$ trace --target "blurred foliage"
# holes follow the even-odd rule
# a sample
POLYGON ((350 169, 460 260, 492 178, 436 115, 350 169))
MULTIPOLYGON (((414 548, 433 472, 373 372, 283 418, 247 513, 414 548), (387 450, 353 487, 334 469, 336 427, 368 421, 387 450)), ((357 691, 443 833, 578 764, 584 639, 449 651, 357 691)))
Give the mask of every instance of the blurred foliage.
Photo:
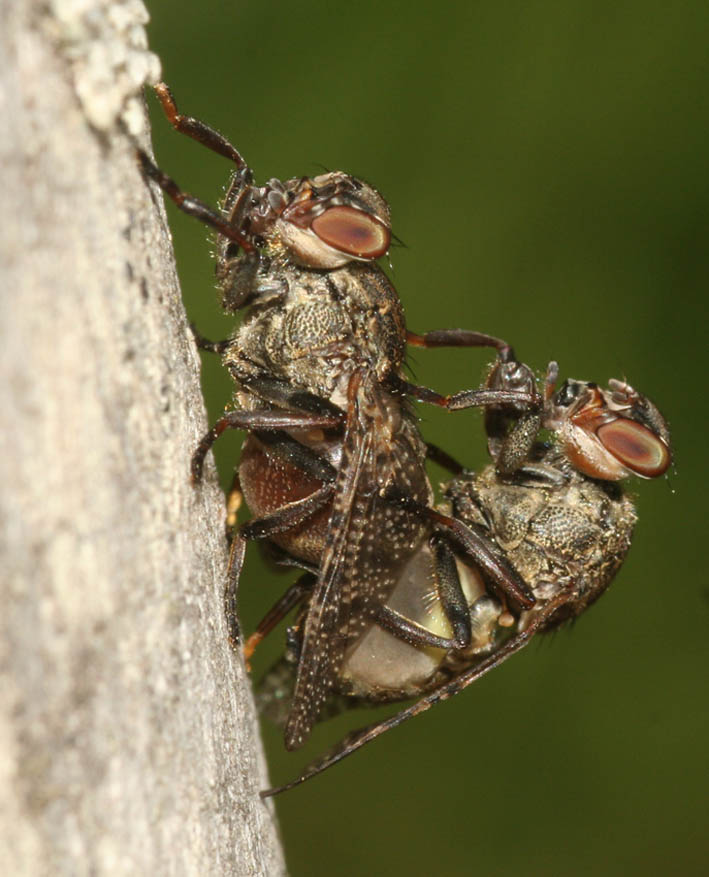
MULTIPOLYGON (((706 874, 709 588, 702 549, 707 432, 705 377, 709 215, 707 45, 709 9, 704 2, 480 2, 331 4, 150 0, 151 40, 182 110, 204 119, 231 137, 262 180, 340 168, 372 181, 392 203, 395 232, 407 245, 392 252, 392 273, 414 331, 458 325, 504 336, 535 369, 558 358, 563 376, 600 380, 624 376, 658 402, 673 427, 677 464, 668 482, 635 484, 640 517, 634 548, 612 591, 572 629, 530 648, 457 698, 386 736, 320 778, 277 800, 292 875, 451 874, 706 874)), ((170 211, 187 311, 207 337, 225 337, 234 322, 220 314, 206 232, 193 221, 170 211)), ((159 112, 154 112, 154 141, 159 163, 187 189, 215 203, 230 171, 223 160, 173 133, 159 112)), ((410 361, 417 380, 447 392, 478 384, 487 356, 471 351, 416 351, 410 361)), ((424 434, 473 467, 486 460, 478 413, 449 414, 419 407, 424 434)), ((352 715, 320 728, 307 752, 287 755, 274 728, 264 728, 273 780, 282 781, 354 723, 352 715)), ((247 630, 290 580, 265 568, 251 549, 242 588, 247 630)), ((205 393, 213 420, 230 397, 230 384, 217 361, 204 361, 205 393)), ((218 445, 217 458, 226 482, 241 441, 236 434, 218 445)), ((255 675, 270 661, 266 649, 255 675)))

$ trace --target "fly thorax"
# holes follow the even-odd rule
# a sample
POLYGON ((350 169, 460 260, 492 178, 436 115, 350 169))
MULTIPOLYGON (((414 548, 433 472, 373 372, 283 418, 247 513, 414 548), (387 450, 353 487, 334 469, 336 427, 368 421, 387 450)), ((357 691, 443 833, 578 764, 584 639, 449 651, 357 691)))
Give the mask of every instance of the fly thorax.
POLYGON ((289 309, 283 323, 281 338, 272 340, 280 346, 280 358, 294 358, 306 356, 316 352, 321 352, 323 348, 346 339, 349 333, 349 322, 342 308, 336 303, 325 301, 306 301, 289 309))
POLYGON ((545 503, 545 497, 542 491, 533 490, 517 487, 499 486, 493 490, 481 490, 480 495, 488 512, 492 517, 495 536, 500 546, 507 550, 515 549, 526 537, 530 523, 545 503))
POLYGON ((348 333, 349 325, 345 315, 340 307, 331 303, 307 300, 293 305, 277 315, 270 322, 263 335, 263 348, 271 373, 287 379, 296 385, 320 395, 330 396, 343 366, 349 355, 348 333))

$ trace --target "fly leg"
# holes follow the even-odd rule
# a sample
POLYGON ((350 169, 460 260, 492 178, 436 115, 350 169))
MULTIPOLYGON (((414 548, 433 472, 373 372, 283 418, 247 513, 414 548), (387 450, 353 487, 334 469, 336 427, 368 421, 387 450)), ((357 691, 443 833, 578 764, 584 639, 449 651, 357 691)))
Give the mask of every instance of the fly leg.
POLYGON ((243 248, 246 252, 253 252, 256 247, 249 241, 216 210, 198 199, 183 191, 175 181, 154 164, 148 155, 142 149, 137 149, 137 156, 145 175, 155 182, 176 205, 183 212, 193 217, 243 248))
MULTIPOLYGON (((325 484, 320 488, 304 498, 285 505, 268 515, 248 521, 238 529, 234 529, 231 541, 224 596, 224 602, 229 638, 232 647, 236 647, 241 639, 237 613, 238 587, 247 541, 267 538, 297 526, 320 509, 331 499, 334 489, 334 482, 325 484)), ((252 655, 257 644, 275 625, 280 618, 269 624, 265 632, 254 640, 254 636, 250 637, 245 648, 246 659, 252 655)), ((278 612, 277 607, 285 600, 285 594, 268 615, 278 612)), ((284 613, 285 615, 296 603, 292 603, 284 613)))
MULTIPOLYGON (((507 342, 494 336, 478 332, 459 329, 432 330, 421 335, 407 331, 407 344, 424 348, 451 347, 489 347, 497 350, 499 362, 516 361, 514 350, 507 342)), ((497 403, 506 403, 525 406, 530 402, 521 393, 511 396, 490 396, 487 392, 487 388, 473 391, 465 391, 452 395, 443 395, 427 388, 402 381, 402 390, 420 401, 428 402, 451 410, 477 406, 485 406, 497 403)))
POLYGON ((231 540, 223 599, 229 643, 235 651, 241 641, 241 632, 238 617, 238 607, 237 603, 238 591, 238 586, 244 559, 246 546, 246 542, 237 531, 231 540))
POLYGON ((411 345, 425 348, 448 347, 493 347, 498 351, 498 355, 504 359, 515 358, 513 348, 503 340, 483 333, 459 329, 449 329, 445 330, 434 330, 421 335, 407 331, 407 343, 411 345))
POLYGON ((455 475, 462 473, 465 467, 454 458, 438 446, 432 443, 426 442, 426 458, 434 462, 443 468, 455 475))
MULTIPOLYGON (((230 412, 220 418, 199 443, 193 455, 191 463, 192 481, 196 484, 201 481, 203 465, 206 455, 218 438, 228 429, 243 429, 251 432, 262 431, 272 432, 291 429, 334 429, 342 426, 345 418, 344 412, 333 404, 311 393, 294 388, 287 381, 260 375, 238 378, 239 382, 252 394, 278 407, 274 409, 239 410, 230 412)), ((303 458, 303 466, 313 465, 303 458)), ((291 442, 291 446, 299 443, 291 442)))
POLYGON ((536 441, 541 425, 543 408, 547 393, 543 397, 539 392, 534 374, 528 366, 512 358, 499 358, 487 377, 487 387, 492 390, 513 391, 530 394, 532 402, 527 410, 521 411, 517 408, 504 405, 491 405, 486 408, 484 421, 488 442, 488 449, 500 474, 509 475, 517 471, 528 459, 536 441))
MULTIPOLYGON (((393 375, 389 380, 394 389, 420 400, 450 410, 458 410, 470 407, 500 405, 509 405, 522 412, 539 404, 533 379, 531 386, 506 385, 494 386, 488 382, 488 386, 475 390, 468 390, 450 395, 444 395, 425 387, 409 383, 393 375)), ((426 348, 447 347, 490 347, 496 349, 498 356, 495 369, 508 364, 518 365, 513 348, 504 340, 482 333, 459 329, 436 330, 420 335, 407 331, 407 342, 412 345, 426 348)))
POLYGON ((182 192, 174 181, 156 167, 146 154, 139 150, 138 154, 145 173, 158 184, 183 212, 195 217, 238 245, 246 252, 255 253, 257 247, 223 217, 230 215, 237 199, 245 195, 252 181, 252 173, 242 156, 229 140, 201 120, 180 113, 168 85, 161 82, 154 89, 166 117, 173 128, 235 164, 236 171, 220 213, 182 192))
POLYGON ((311 572, 307 572, 298 578, 296 582, 290 586, 282 596, 271 608, 261 620, 255 630, 245 642, 243 652, 247 666, 257 647, 294 608, 302 603, 311 592, 317 578, 311 572))
POLYGON ((484 573, 494 589, 507 596, 515 606, 526 609, 532 608, 536 601, 528 586, 509 563, 503 554, 488 538, 471 527, 454 518, 390 489, 387 495, 389 501, 398 503, 414 514, 431 523, 461 548, 470 561, 484 573))
POLYGON ((241 537, 246 540, 255 540, 266 539, 289 530, 297 526, 324 506, 331 499, 334 492, 334 482, 329 482, 304 498, 287 504, 268 515, 248 521, 238 530, 241 537))
POLYGON ((453 553, 443 537, 435 533, 429 541, 433 557, 438 596, 445 614, 452 628, 453 637, 441 637, 386 606, 380 607, 375 616, 375 621, 379 626, 401 639, 415 646, 440 648, 446 650, 467 648, 471 644, 472 634, 470 614, 466 600, 462 590, 453 553))
POLYGON ((541 424, 544 401, 551 395, 558 370, 555 363, 550 363, 545 381, 544 396, 539 393, 534 375, 530 368, 517 360, 513 349, 505 342, 492 336, 461 330, 439 330, 420 336, 409 333, 409 343, 424 347, 451 346, 489 346, 497 349, 498 357, 483 387, 450 395, 442 395, 428 388, 408 383, 397 377, 389 379, 400 392, 410 395, 419 400, 451 410, 477 406, 485 407, 485 427, 488 438, 488 448, 500 474, 513 474, 526 462, 537 438, 541 424))
POLYGON ((441 530, 460 546, 467 557, 487 575, 493 589, 511 600, 513 604, 521 609, 530 609, 535 605, 536 601, 530 588, 509 563, 505 557, 488 538, 455 518, 443 514, 431 508, 424 507, 426 516, 441 530))
POLYGON ((259 374, 243 373, 237 363, 228 363, 229 368, 236 382, 248 392, 277 407, 318 415, 326 415, 337 420, 337 425, 344 426, 345 420, 345 414, 343 410, 333 403, 308 391, 293 387, 291 383, 285 380, 273 377, 264 373, 259 374))
POLYGON ((204 461, 206 455, 218 438, 228 429, 241 429, 249 431, 277 431, 289 429, 322 429, 335 428, 341 425, 343 417, 332 414, 314 414, 303 412, 266 409, 249 411, 240 410, 229 412, 217 421, 201 440, 192 457, 191 464, 192 482, 197 485, 201 480, 204 461))
POLYGON ((527 410, 536 406, 537 402, 536 394, 517 390, 493 389, 485 387, 474 390, 468 390, 450 395, 445 395, 426 387, 410 383, 395 375, 391 375, 386 379, 389 386, 394 392, 404 395, 409 395, 418 400, 444 408, 451 411, 460 410, 471 407, 484 407, 498 405, 511 406, 521 411, 527 410))
POLYGON ((163 81, 155 85, 155 91, 167 119, 175 130, 193 139, 214 152, 234 162, 238 170, 246 169, 246 163, 236 148, 222 135, 200 120, 179 113, 173 96, 169 88, 163 81))
POLYGON ((204 351, 214 353, 221 355, 225 352, 230 343, 230 339, 226 339, 219 341, 212 341, 204 337, 195 326, 194 324, 190 323, 190 329, 194 338, 197 348, 204 351))

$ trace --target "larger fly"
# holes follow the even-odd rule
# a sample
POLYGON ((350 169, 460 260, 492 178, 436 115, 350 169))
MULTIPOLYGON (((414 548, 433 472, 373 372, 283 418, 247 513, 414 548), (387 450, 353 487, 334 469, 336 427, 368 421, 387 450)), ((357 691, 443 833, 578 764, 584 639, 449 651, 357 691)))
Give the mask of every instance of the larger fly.
MULTIPOLYGON (((186 194, 143 153, 138 153, 144 170, 182 210, 212 227, 217 233, 217 273, 226 310, 250 309, 232 339, 200 345, 220 353, 236 384, 239 408, 221 418, 200 443, 192 462, 193 480, 200 481, 205 453, 226 428, 248 429, 251 460, 260 455, 260 469, 242 463, 243 487, 251 506, 266 517, 247 525, 233 540, 226 603, 232 639, 237 640, 235 592, 247 537, 277 540, 297 562, 310 561, 315 577, 303 630, 295 692, 285 734, 288 749, 304 743, 342 667, 346 651, 381 614, 403 566, 418 550, 431 520, 444 541, 452 539, 480 566, 516 613, 532 607, 535 599, 522 579, 475 531, 431 509, 431 493, 424 467, 425 448, 405 403, 407 395, 451 409, 502 402, 523 410, 537 398, 523 389, 483 388, 446 396, 405 381, 402 370, 406 346, 489 346, 508 356, 511 350, 503 341, 481 333, 447 329, 420 335, 407 332, 398 295, 384 273, 373 262, 387 251, 391 238, 389 207, 374 187, 341 172, 254 186, 250 168, 229 141, 201 121, 180 114, 166 85, 155 89, 168 119, 175 128, 232 161, 236 166, 221 212, 186 194), (263 492, 265 467, 281 465, 295 463, 298 485, 277 488, 264 500, 263 492)), ((459 610, 460 622, 453 641, 461 647, 471 639, 467 613, 459 610)), ((463 605, 459 594, 447 601, 453 605, 463 605)), ((449 564, 445 546, 437 554, 449 564)))

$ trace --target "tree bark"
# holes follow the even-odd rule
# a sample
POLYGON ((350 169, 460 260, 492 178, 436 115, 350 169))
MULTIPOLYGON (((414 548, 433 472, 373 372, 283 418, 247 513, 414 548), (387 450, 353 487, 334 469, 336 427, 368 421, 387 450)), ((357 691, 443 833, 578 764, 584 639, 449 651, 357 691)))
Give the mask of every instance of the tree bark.
POLYGON ((244 665, 229 652, 222 607, 226 547, 223 535, 223 501, 212 468, 199 491, 189 484, 189 456, 207 425, 198 382, 198 360, 182 307, 161 196, 146 185, 135 160, 134 138, 147 145, 141 85, 157 77, 160 65, 145 47, 145 9, 139 0, 0 0, 0 101, 3 223, 0 238, 0 542, 2 603, 0 653, 0 861, 6 874, 279 874, 284 871, 272 811, 257 794, 267 784, 244 665))

